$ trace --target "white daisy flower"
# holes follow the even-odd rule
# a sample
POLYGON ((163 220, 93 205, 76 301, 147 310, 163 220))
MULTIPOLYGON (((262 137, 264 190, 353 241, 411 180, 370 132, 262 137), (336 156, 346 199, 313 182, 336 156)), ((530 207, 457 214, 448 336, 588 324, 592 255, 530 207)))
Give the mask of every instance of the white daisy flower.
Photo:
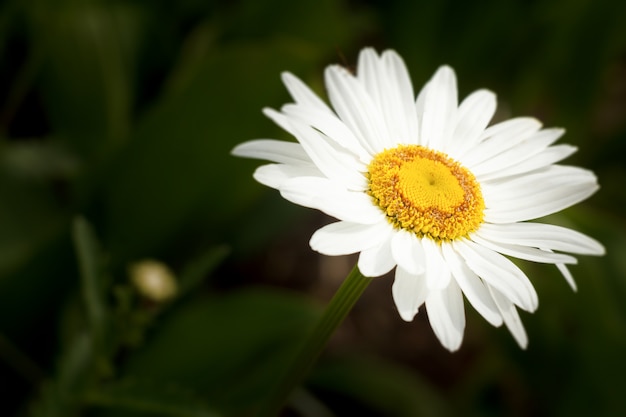
POLYGON ((316 230, 309 243, 314 250, 326 255, 345 255, 359 252, 358 268, 367 277, 381 276, 395 268, 393 298, 402 319, 410 322, 424 304, 431 325, 440 342, 451 351, 458 349, 464 336, 465 318, 463 296, 494 327, 505 323, 520 346, 527 347, 527 337, 516 308, 531 312, 538 307, 537 293, 526 275, 508 257, 556 265, 573 289, 576 285, 565 265, 577 263, 572 254, 603 255, 603 246, 588 236, 560 226, 527 221, 560 211, 590 197, 598 188, 595 174, 582 168, 555 164, 577 151, 572 145, 552 145, 565 131, 557 128, 544 129, 535 118, 516 118, 487 127, 496 109, 496 96, 488 90, 477 90, 458 104, 455 71, 442 65, 415 98, 409 74, 401 57, 391 49, 379 56, 370 47, 360 52, 356 75, 335 64, 325 70, 325 81, 331 108, 290 72, 281 76, 295 103, 284 105, 280 112, 264 108, 265 114, 297 139, 297 143, 263 139, 243 143, 233 150, 234 155, 274 161, 255 170, 254 179, 279 191, 284 198, 296 204, 317 209, 340 220, 316 230))

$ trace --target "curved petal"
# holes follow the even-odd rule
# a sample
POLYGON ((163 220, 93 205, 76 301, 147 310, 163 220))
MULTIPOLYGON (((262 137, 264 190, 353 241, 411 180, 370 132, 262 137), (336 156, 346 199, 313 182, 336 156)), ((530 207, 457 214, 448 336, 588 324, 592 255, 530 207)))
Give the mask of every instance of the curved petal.
POLYGON ((329 224, 317 230, 312 236, 309 243, 312 249, 325 255, 335 256, 336 255, 345 255, 355 253, 378 245, 382 242, 380 236, 386 232, 389 226, 384 222, 367 225, 342 221, 329 224))
POLYGON ((467 267, 463 258, 455 252, 451 245, 447 244, 442 244, 442 251, 444 258, 449 266, 453 276, 471 305, 491 324, 497 327, 502 324, 502 317, 489 291, 477 275, 467 267))
POLYGON ((300 177, 323 177, 323 175, 319 169, 313 165, 297 165, 275 164, 269 164, 258 167, 253 174, 253 178, 261 184, 277 189, 281 187, 285 182, 293 178, 300 177))
POLYGON ((424 113, 425 99, 429 90, 431 82, 429 81, 424 84, 417 96, 415 102, 415 109, 418 121, 418 125, 419 129, 418 134, 419 135, 417 144, 424 145, 421 136, 421 126, 424 117, 424 113))
POLYGON ((535 133, 542 127, 541 123, 537 119, 526 117, 520 117, 501 122, 486 129, 481 136, 480 142, 470 150, 463 156, 463 164, 473 172, 474 168, 484 161, 489 160, 502 152, 515 146, 535 133))
POLYGON ((461 290, 455 281, 451 280, 447 288, 440 290, 433 290, 429 292, 425 302, 429 320, 435 334, 442 344, 446 348, 452 352, 458 350, 462 342, 465 325, 465 318, 463 300, 461 290))
POLYGON ((568 228, 555 225, 539 223, 523 222, 525 223, 497 224, 484 223, 478 231, 486 238, 494 242, 504 243, 539 248, 547 250, 554 250, 578 254, 593 255, 603 255, 605 251, 604 247, 596 240, 582 233, 568 228))
MULTIPOLYGON (((499 179, 532 172, 552 165, 568 157, 577 151, 576 147, 569 145, 556 145, 548 148, 538 154, 529 157, 518 163, 514 164, 510 162, 506 162, 506 157, 499 161, 500 167, 487 167, 492 170, 489 172, 481 172, 482 166, 473 173, 477 178, 481 182, 499 179)), ((515 153, 520 153, 525 151, 515 148, 511 151, 515 153)))
POLYGON ((481 184, 486 207, 484 213, 486 222, 495 223, 511 223, 533 219, 557 212, 573 205, 589 197, 599 188, 594 174, 590 171, 574 167, 554 165, 539 172, 525 175, 497 183, 485 183, 481 184))
MULTIPOLYGON (((494 177, 499 173, 504 171, 519 172, 521 173, 531 171, 518 167, 533 166, 532 162, 538 159, 537 168, 549 165, 550 163, 543 165, 543 161, 556 158, 554 162, 560 160, 555 156, 548 158, 542 155, 546 152, 550 154, 554 153, 553 148, 557 148, 560 153, 565 153, 562 159, 571 153, 573 147, 569 146, 562 150, 558 147, 549 148, 550 145, 563 135, 565 129, 553 128, 540 130, 518 143, 508 149, 493 157, 485 160, 472 167, 472 173, 478 177, 494 177)), ((507 176, 512 174, 504 174, 503 176, 507 176)))
POLYGON ((281 128, 292 135, 296 136, 295 132, 292 127, 287 116, 271 108, 263 108, 263 114, 270 119, 281 128))
POLYGON ((270 139, 259 139, 242 143, 236 146, 231 152, 234 156, 268 160, 274 162, 294 165, 304 163, 313 163, 299 143, 288 142, 270 139))
POLYGON ((495 288, 491 286, 488 286, 493 298, 497 305, 501 313, 507 327, 521 348, 525 349, 527 347, 528 341, 527 335, 518 313, 514 305, 507 297, 495 288))
POLYGON ((567 265, 561 264, 556 264, 557 267, 564 277, 567 283, 569 284, 573 291, 577 291, 577 286, 573 277, 571 273, 566 266, 567 265))
POLYGON ((481 246, 468 240, 458 240, 453 242, 453 247, 465 260, 468 267, 488 284, 503 293, 506 297, 525 310, 531 312, 537 309, 538 303, 536 291, 526 276, 518 267, 505 257, 487 248, 481 246))
POLYGON ((372 48, 366 48, 359 54, 357 77, 362 83, 385 120, 387 129, 395 143, 417 143, 418 136, 417 125, 417 117, 413 100, 413 89, 408 72, 401 58, 393 51, 387 51, 379 58, 372 48))
POLYGON ((403 59, 394 50, 387 50, 382 55, 383 63, 387 71, 387 76, 397 83, 397 87, 394 91, 394 95, 399 103, 402 103, 401 108, 404 112, 396 116, 396 122, 404 124, 402 140, 406 143, 410 143, 417 144, 419 139, 418 122, 414 100, 414 90, 408 70, 403 59))
POLYGON ((457 104, 457 86, 455 72, 448 66, 442 66, 437 71, 429 82, 423 100, 423 110, 420 131, 420 144, 434 149, 440 149, 449 139, 456 124, 457 104))
POLYGON ((366 224, 372 224, 382 221, 386 215, 372 203, 371 197, 364 193, 360 192, 349 191, 339 184, 326 178, 310 177, 297 177, 285 181, 279 188, 281 195, 289 201, 307 207, 317 209, 340 220, 366 224))
POLYGON ((292 120, 291 124, 298 140, 302 145, 304 149, 311 159, 320 170, 325 173, 327 177, 343 184, 349 189, 357 191, 364 191, 367 187, 367 180, 362 172, 365 170, 361 162, 350 152, 329 141, 318 132, 309 126, 292 120))
POLYGON ((392 254, 397 264, 399 265, 409 273, 415 275, 422 274, 424 271, 425 260, 424 249, 416 235, 410 232, 401 229, 394 232, 391 243, 392 254))
POLYGON ((382 243, 376 246, 362 250, 357 263, 359 269, 364 276, 369 277, 377 277, 387 273, 396 266, 396 264, 391 254, 390 233, 392 232, 388 230, 388 234, 380 236, 382 243))
POLYGON ((459 106, 457 122, 451 140, 449 144, 444 144, 442 150, 454 158, 460 160, 467 150, 471 149, 478 143, 481 136, 494 114, 496 109, 497 103, 495 94, 487 90, 478 90, 466 97, 459 106))
POLYGON ((518 245, 491 241, 478 230, 470 236, 471 240, 480 245, 505 255, 540 263, 565 264, 577 264, 577 259, 569 255, 561 254, 530 247, 518 245))
POLYGON ((344 68, 337 66, 329 66, 325 72, 325 79, 329 98, 335 110, 343 122, 347 124, 360 140, 363 146, 370 154, 375 155, 389 145, 393 143, 390 138, 381 115, 362 85, 350 74, 344 68))
POLYGON ((333 113, 323 112, 314 108, 292 104, 283 106, 281 110, 290 118, 310 126, 323 134, 328 138, 333 140, 335 143, 357 155, 362 163, 369 163, 371 156, 363 147, 350 129, 333 113))
POLYGON ((328 113, 332 113, 332 110, 313 91, 296 76, 288 72, 283 72, 281 75, 282 80, 289 92, 296 102, 296 103, 328 113))
POLYGON ((392 293, 395 304, 402 319, 406 321, 412 321, 414 317, 418 312, 420 306, 424 303, 429 291, 425 283, 424 275, 413 275, 399 266, 396 269, 394 282, 392 286, 392 293))
POLYGON ((447 287, 451 277, 451 273, 442 255, 440 246, 432 240, 428 238, 423 238, 421 241, 424 251, 425 256, 426 270, 425 272, 427 285, 430 289, 442 289, 447 287))

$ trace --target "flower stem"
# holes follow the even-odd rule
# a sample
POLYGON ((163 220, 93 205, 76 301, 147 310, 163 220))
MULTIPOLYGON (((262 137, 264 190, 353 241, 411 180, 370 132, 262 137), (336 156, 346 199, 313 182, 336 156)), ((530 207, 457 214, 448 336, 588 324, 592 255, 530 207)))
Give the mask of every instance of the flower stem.
POLYGON ((321 353, 334 332, 343 321, 372 279, 362 275, 357 266, 355 266, 344 281, 329 303, 323 314, 293 359, 291 366, 281 378, 259 411, 257 417, 276 417, 293 389, 301 383, 321 353))

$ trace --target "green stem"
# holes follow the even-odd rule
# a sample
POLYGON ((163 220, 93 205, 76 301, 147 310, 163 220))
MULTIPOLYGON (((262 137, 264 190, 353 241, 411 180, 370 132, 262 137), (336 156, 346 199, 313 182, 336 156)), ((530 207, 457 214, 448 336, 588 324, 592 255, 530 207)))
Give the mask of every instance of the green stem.
POLYGON ((343 321, 372 279, 362 275, 356 265, 346 278, 332 299, 318 322, 294 358, 291 366, 278 382, 270 396, 258 412, 259 417, 276 417, 293 389, 301 383, 323 350, 331 336, 343 321))

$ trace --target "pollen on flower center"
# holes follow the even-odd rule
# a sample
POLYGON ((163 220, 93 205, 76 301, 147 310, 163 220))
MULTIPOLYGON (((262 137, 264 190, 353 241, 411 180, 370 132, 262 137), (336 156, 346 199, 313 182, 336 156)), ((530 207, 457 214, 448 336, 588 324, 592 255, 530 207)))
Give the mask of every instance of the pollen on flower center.
POLYGON ((377 154, 368 167, 369 183, 369 193, 386 214, 390 222, 396 226, 436 240, 452 240, 465 236, 479 227, 483 220, 484 202, 479 184, 471 172, 443 153, 417 145, 401 145, 377 154))

